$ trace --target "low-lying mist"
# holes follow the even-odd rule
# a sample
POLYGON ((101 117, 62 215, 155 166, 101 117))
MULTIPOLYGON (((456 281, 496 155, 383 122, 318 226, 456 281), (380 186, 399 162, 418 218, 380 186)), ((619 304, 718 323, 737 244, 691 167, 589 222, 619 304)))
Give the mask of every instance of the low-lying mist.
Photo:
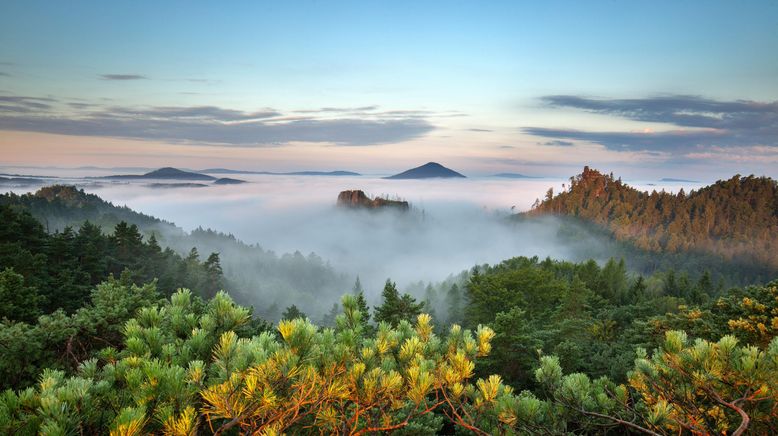
MULTIPOLYGON (((240 175, 248 184, 154 189, 145 182, 115 183, 84 183, 84 189, 116 204, 172 222, 189 232, 200 227, 231 234, 247 244, 255 244, 279 254, 299 252, 306 256, 314 252, 333 268, 344 280, 322 282, 322 286, 344 289, 322 289, 321 298, 309 295, 305 298, 289 294, 287 286, 268 290, 260 275, 252 277, 254 267, 242 257, 244 252, 217 241, 204 248, 221 252, 225 273, 243 277, 246 295, 257 308, 275 304, 281 309, 292 301, 313 316, 326 312, 340 294, 350 291, 354 279, 359 276, 369 299, 376 303, 386 278, 396 281, 400 289, 418 289, 417 282, 437 282, 479 264, 494 263, 519 255, 578 260, 589 251, 592 258, 603 251, 595 248, 596 239, 577 238, 574 246, 560 237, 558 220, 550 219, 517 222, 509 219, 510 214, 529 209, 536 199, 544 196, 548 188, 561 189, 563 180, 440 179, 430 180, 386 180, 369 177, 331 177, 240 175), (411 212, 351 210, 335 207, 338 192, 347 189, 362 189, 369 195, 405 199, 413 205, 411 212)), ((183 252, 189 248, 180 245, 173 247, 183 252)))
POLYGON ((439 280, 480 263, 491 263, 519 255, 539 255, 566 258, 565 248, 551 244, 556 230, 550 226, 537 224, 517 226, 505 224, 513 206, 516 211, 528 209, 532 202, 558 181, 444 180, 414 181, 390 181, 372 178, 255 176, 246 184, 200 188, 152 189, 134 184, 110 185, 87 190, 117 204, 125 204, 133 209, 171 221, 188 231, 198 227, 210 228, 235 235, 240 240, 280 253, 299 251, 305 254, 313 252, 325 259, 337 270, 354 277, 359 276, 366 289, 378 291, 388 277, 401 286, 410 282, 439 280), (361 189, 370 195, 386 195, 407 200, 412 204, 412 212, 346 210, 334 206, 338 193, 346 189, 361 189))

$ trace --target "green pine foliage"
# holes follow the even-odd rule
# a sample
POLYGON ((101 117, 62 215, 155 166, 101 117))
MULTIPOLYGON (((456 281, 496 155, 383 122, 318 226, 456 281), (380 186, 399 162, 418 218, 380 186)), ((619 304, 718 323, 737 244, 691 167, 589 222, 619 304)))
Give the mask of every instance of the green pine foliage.
MULTIPOLYGON (((9 434, 223 434, 229 431, 265 434, 371 434, 393 432, 401 434, 435 434, 446 429, 469 434, 600 434, 604 431, 656 434, 700 433, 767 434, 778 424, 778 338, 764 346, 742 345, 729 334, 715 342, 689 339, 682 331, 668 331, 651 355, 637 348, 625 382, 564 370, 559 357, 538 352, 538 364, 529 371, 534 388, 518 392, 495 374, 476 379, 476 363, 497 353, 520 355, 530 352, 532 332, 523 325, 527 313, 517 308, 498 315, 493 325, 506 327, 503 338, 485 325, 469 331, 454 324, 445 335, 437 336, 430 315, 420 314, 413 323, 402 319, 395 328, 383 321, 372 334, 367 331, 355 297, 346 295, 334 328, 318 328, 303 318, 281 321, 274 332, 252 327, 250 310, 237 305, 223 292, 206 302, 183 289, 160 301, 152 286, 134 287, 113 280, 98 287, 91 304, 69 320, 66 337, 86 341, 96 332, 106 342, 88 347, 90 352, 74 357, 73 365, 57 368, 56 361, 38 373, 35 383, 24 389, 8 390, 0 395, 0 431, 9 434), (89 323, 108 330, 78 330, 89 323)), ((16 356, 3 355, 2 360, 20 362, 26 352, 16 356)), ((61 332, 64 326, 54 327, 42 320, 39 327, 61 332)))
POLYGON ((213 296, 225 283, 218 254, 214 253, 203 263, 196 255, 183 259, 170 249, 162 250, 153 236, 146 243, 137 226, 119 222, 111 234, 106 235, 94 224, 86 222, 76 231, 67 226, 63 231, 50 234, 26 210, 0 205, 0 212, 4 225, 0 227, 0 293, 7 297, 2 301, 7 302, 0 315, 10 320, 34 321, 38 314, 48 314, 60 309, 71 315, 89 301, 91 289, 110 276, 126 275, 132 283, 141 284, 157 279, 157 287, 162 294, 169 295, 182 285, 206 297, 213 296))
MULTIPOLYGON (((222 290, 234 285, 224 277, 221 254, 202 255, 196 246, 182 257, 131 222, 115 222, 107 235, 93 222, 51 231, 11 194, 14 204, 0 203, 0 390, 0 434, 206 435, 211 434, 476 434, 773 434, 778 426, 778 283, 723 289, 720 272, 682 267, 654 269, 650 275, 640 275, 622 258, 573 262, 521 257, 477 267, 439 283, 410 285, 410 291, 425 298, 419 302, 388 279, 372 316, 360 281, 314 325, 298 305, 294 294, 276 327, 268 324, 222 290)), ((50 189, 23 200, 50 213, 66 213, 71 208, 100 209, 100 202, 68 189, 50 189)), ((591 184, 594 199, 623 190, 619 181, 587 172, 568 193, 547 195, 546 206, 591 184)), ((315 258, 295 254, 275 265, 299 270, 301 283, 314 280, 315 258)), ((721 183, 729 193, 766 195, 762 179, 721 183)), ((608 217, 632 210, 610 197, 608 217)), ((680 205, 695 195, 667 197, 666 205, 680 205)), ((714 220, 713 226, 747 238, 753 235, 735 230, 714 220)), ((725 240, 710 252, 723 257, 739 251, 719 251, 725 240)), ((758 202, 750 207, 762 214, 768 205, 758 202)), ((200 230, 204 239, 228 237, 200 230)), ((759 227, 759 218, 747 214, 747 222, 759 227)), ((275 301, 263 309, 276 315, 275 301)), ((677 211, 665 217, 673 227, 677 211)), ((723 212, 725 221, 741 219, 723 212)), ((751 261, 760 261, 757 245, 751 261)), ((683 229, 668 230, 685 238, 683 229)))
POLYGON ((385 322, 393 326, 397 326, 403 321, 410 321, 414 319, 421 313, 424 308, 424 302, 417 303, 415 299, 407 293, 400 295, 395 283, 388 279, 382 292, 382 304, 374 308, 374 318, 377 323, 385 322))

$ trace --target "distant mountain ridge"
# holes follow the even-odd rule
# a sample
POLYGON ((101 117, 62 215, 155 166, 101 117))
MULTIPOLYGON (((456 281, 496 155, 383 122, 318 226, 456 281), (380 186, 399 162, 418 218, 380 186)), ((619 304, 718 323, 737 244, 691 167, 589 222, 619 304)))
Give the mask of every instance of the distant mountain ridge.
POLYGON ((535 179, 540 178, 542 177, 534 176, 530 176, 522 174, 516 173, 497 173, 499 174, 495 174, 491 177, 507 178, 514 179, 535 179))
POLYGON ((293 175, 316 176, 361 176, 361 174, 356 172, 339 170, 335 171, 310 171, 288 172, 251 171, 249 170, 234 170, 222 168, 210 168, 208 169, 200 170, 199 173, 216 174, 245 174, 268 175, 293 175))
MULTIPOLYGON (((203 182, 210 181, 214 185, 229 185, 246 183, 246 181, 227 177, 217 178, 209 175, 196 172, 182 170, 170 167, 165 167, 140 175, 118 175, 98 177, 98 179, 119 180, 165 180, 194 182, 192 181, 203 182)), ((198 187, 204 187, 209 185, 198 183, 153 183, 146 186, 154 188, 175 188, 198 187)))
POLYGON ((47 182, 46 180, 41 178, 21 177, 6 177, 0 176, 0 184, 11 185, 25 186, 30 185, 42 184, 47 182))
POLYGON ((639 248, 661 252, 695 251, 717 255, 729 260, 749 261, 778 268, 778 183, 771 178, 739 175, 686 194, 682 189, 676 194, 661 192, 641 192, 625 184, 621 180, 586 167, 581 174, 571 179, 569 187, 555 196, 550 188, 545 199, 536 203, 527 216, 550 215, 573 216, 598 224, 608 229, 617 239, 631 242, 639 248))
POLYGON ((225 185, 240 184, 247 183, 243 180, 242 180, 231 178, 223 177, 225 178, 220 178, 214 181, 213 184, 216 185, 225 185))
POLYGON ((428 163, 385 178, 386 179, 416 179, 439 178, 465 178, 467 177, 438 163, 434 162, 428 162, 428 163))
POLYGON ((659 182, 668 182, 687 183, 701 183, 698 181, 685 179, 673 178, 663 178, 659 180, 661 181, 659 182))
POLYGON ((115 175, 99 177, 97 178, 106 179, 158 179, 185 180, 189 180, 212 181, 217 179, 215 177, 199 173, 185 171, 170 167, 165 167, 140 175, 115 175))

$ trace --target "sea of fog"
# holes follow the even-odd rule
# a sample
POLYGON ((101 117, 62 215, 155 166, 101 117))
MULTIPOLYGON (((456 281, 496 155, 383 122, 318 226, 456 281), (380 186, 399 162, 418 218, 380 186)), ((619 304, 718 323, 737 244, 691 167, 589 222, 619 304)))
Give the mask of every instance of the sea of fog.
MULTIPOLYGON (((200 187, 150 188, 147 181, 97 182, 81 178, 90 174, 69 172, 50 182, 76 184, 108 201, 172 222, 188 231, 201 227, 232 234, 246 243, 256 244, 280 254, 298 251, 304 254, 314 252, 330 263, 336 270, 355 277, 359 275, 366 288, 376 293, 388 277, 402 286, 420 281, 439 281, 477 264, 494 263, 518 255, 569 258, 566 247, 555 243, 557 227, 541 224, 508 225, 506 218, 512 213, 528 210, 537 198, 542 198, 550 187, 558 191, 567 180, 555 179, 509 179, 485 178, 413 180, 388 180, 372 176, 339 177, 325 176, 233 175, 248 182, 244 184, 200 187), (408 200, 413 208, 408 217, 392 213, 370 213, 339 209, 335 205, 338 192, 347 189, 361 189, 371 196, 386 196, 408 200)), ((699 188, 699 184, 632 181, 631 185, 639 189, 676 191, 682 187, 687 190, 699 188)), ((38 186, 5 189, 17 192, 34 191, 38 186)))

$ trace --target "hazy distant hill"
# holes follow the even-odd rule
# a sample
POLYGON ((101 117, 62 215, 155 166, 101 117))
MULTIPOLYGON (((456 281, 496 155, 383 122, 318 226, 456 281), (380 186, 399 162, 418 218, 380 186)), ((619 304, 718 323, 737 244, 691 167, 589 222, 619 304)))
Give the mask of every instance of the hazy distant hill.
POLYGON ((280 173, 272 173, 270 174, 285 175, 299 175, 322 176, 358 176, 362 175, 359 173, 348 171, 333 171, 329 172, 313 171, 304 171, 300 172, 280 173))
POLYGON ((140 175, 115 175, 100 177, 98 178, 109 179, 128 179, 132 180, 137 179, 159 179, 182 180, 190 180, 209 181, 216 180, 216 177, 198 173, 185 171, 170 167, 165 167, 140 175))
POLYGON ((583 173, 573 178, 567 190, 556 195, 549 189, 545 199, 526 214, 531 216, 550 214, 578 217, 605 227, 618 239, 630 242, 643 249, 672 253, 685 251, 709 253, 740 262, 755 263, 778 268, 778 183, 770 178, 738 175, 688 193, 641 192, 613 177, 585 167, 583 173))
POLYGON ((668 182, 687 183, 701 183, 698 181, 684 179, 672 178, 663 178, 659 180, 661 181, 659 182, 668 182))
POLYGON ((430 162, 426 164, 403 172, 392 176, 386 177, 386 179, 415 179, 438 178, 465 178, 465 176, 457 172, 445 167, 438 163, 434 162, 430 162))
POLYGON ((213 174, 246 174, 269 175, 293 175, 316 176, 360 176, 360 173, 338 170, 340 171, 311 171, 289 172, 277 172, 259 171, 235 170, 220 168, 211 168, 199 171, 202 173, 213 174))
POLYGON ((151 183, 144 186, 156 189, 164 189, 187 188, 198 188, 207 187, 208 185, 200 183, 182 182, 178 182, 174 183, 151 183))
POLYGON ((21 186, 41 184, 46 183, 44 179, 25 177, 6 177, 0 176, 0 184, 5 185, 14 185, 21 186))
POLYGON ((517 173, 499 173, 492 176, 495 177, 503 178, 518 179, 532 179, 539 178, 541 177, 533 176, 529 176, 517 173))
POLYGON ((220 178, 214 181, 213 184, 220 185, 241 184, 246 183, 246 181, 232 178, 228 178, 224 177, 226 178, 220 178))

